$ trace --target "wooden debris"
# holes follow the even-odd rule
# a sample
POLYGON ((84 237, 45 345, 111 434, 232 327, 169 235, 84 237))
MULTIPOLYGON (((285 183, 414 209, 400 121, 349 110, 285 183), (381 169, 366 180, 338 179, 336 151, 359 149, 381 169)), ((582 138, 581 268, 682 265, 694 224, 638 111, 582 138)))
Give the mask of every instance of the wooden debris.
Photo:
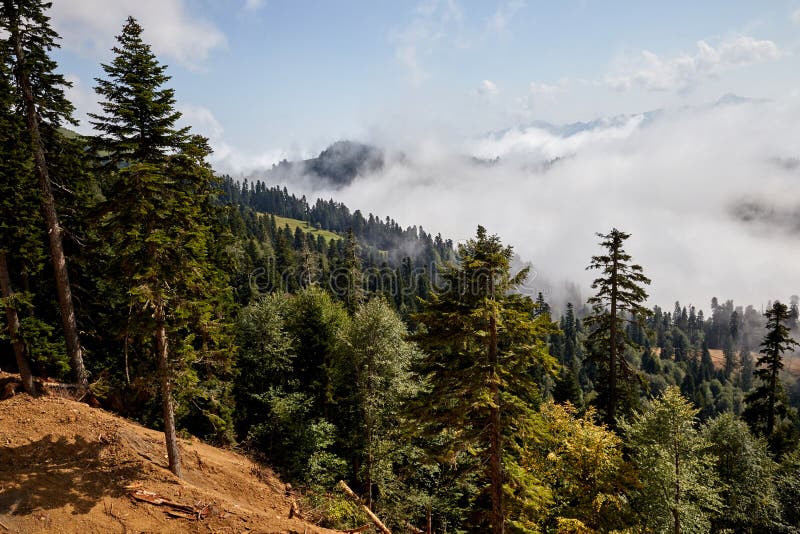
POLYGON ((153 492, 142 489, 135 489, 129 493, 132 499, 136 501, 148 503, 157 506, 164 506, 169 509, 164 512, 171 517, 195 520, 201 520, 208 516, 209 512, 209 506, 202 503, 198 503, 194 506, 181 504, 170 500, 153 492))
POLYGON ((367 506, 363 504, 361 500, 355 492, 342 480, 339 480, 338 486, 343 492, 355 502, 361 505, 363 510, 382 534, 391 534, 391 532, 371 510, 367 506))
POLYGON ((289 519, 296 517, 300 519, 303 519, 299 506, 294 498, 292 496, 289 514, 289 519))
POLYGON ((404 526, 413 534, 425 534, 425 531, 416 527, 408 521, 404 521, 404 526))

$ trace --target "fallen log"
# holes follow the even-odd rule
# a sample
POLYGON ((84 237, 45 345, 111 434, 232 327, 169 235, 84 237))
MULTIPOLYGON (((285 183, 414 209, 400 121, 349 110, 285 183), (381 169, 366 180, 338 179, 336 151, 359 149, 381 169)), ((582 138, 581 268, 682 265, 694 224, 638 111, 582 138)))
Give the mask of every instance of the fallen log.
POLYGON ((350 499, 359 504, 370 519, 382 534, 392 534, 391 532, 371 510, 367 506, 363 504, 361 500, 355 492, 342 480, 339 480, 338 486, 350 499))

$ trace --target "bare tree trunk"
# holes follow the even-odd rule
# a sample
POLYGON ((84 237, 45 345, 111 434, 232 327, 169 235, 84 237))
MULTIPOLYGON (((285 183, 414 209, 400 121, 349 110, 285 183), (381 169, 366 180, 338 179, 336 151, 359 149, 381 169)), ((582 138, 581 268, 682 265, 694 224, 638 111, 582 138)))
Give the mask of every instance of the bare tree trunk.
POLYGON ((432 526, 432 509, 430 504, 428 504, 426 518, 426 534, 431 534, 433 533, 432 526))
MULTIPOLYGON (((490 410, 490 479, 492 508, 491 521, 493 534, 504 534, 503 483, 500 400, 499 381, 500 379, 496 368, 498 363, 498 345, 497 324, 495 315, 496 310, 492 307, 489 320, 489 361, 491 369, 490 388, 493 405, 490 410)), ((494 286, 493 273, 490 273, 490 299, 494 302, 494 286)))
POLYGON ((10 30, 12 35, 17 63, 15 75, 24 100, 26 120, 30 136, 34 159, 35 172, 38 179, 42 195, 43 213, 48 229, 51 260, 53 264, 58 298, 67 351, 70 359, 73 375, 76 382, 83 387, 88 387, 88 378, 85 370, 70 286, 62 241, 62 229, 59 223, 52 192, 45 154, 39 128, 36 105, 30 81, 25 68, 26 62, 19 29, 16 21, 12 21, 10 30))
MULTIPOLYGON (((16 308, 11 303, 7 303, 5 307, 7 324, 15 355, 16 360, 24 390, 31 395, 36 395, 36 390, 28 358, 26 352, 26 348, 19 336, 19 331, 20 325, 16 308)), ((14 293, 11 287, 10 278, 7 261, 5 253, 0 253, 0 296, 7 299, 12 297, 14 293)))
POLYGON ((160 379, 165 440, 167 450, 169 470, 179 478, 182 478, 182 472, 180 452, 177 439, 172 392, 171 373, 168 358, 168 342, 165 324, 165 314, 163 305, 159 304, 156 309, 156 329, 157 361, 160 379))

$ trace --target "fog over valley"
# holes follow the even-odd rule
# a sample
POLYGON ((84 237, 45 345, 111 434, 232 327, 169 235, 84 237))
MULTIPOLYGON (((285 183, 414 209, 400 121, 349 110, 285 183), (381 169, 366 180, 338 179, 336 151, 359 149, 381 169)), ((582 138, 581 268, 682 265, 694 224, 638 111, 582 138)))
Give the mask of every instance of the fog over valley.
POLYGON ((560 301, 568 284, 575 283, 585 299, 592 277, 585 269, 591 255, 598 253, 595 234, 617 227, 631 233, 630 251, 653 281, 649 290, 651 303, 668 306, 676 299, 705 309, 713 296, 756 306, 800 292, 798 269, 800 262, 800 176, 798 138, 800 131, 800 98, 779 102, 754 100, 727 95, 712 104, 617 116, 564 125, 536 122, 466 139, 422 134, 412 141, 406 135, 401 142, 385 133, 361 143, 338 143, 319 160, 342 168, 335 179, 322 176, 310 165, 284 163, 266 171, 239 169, 239 175, 284 184, 292 192, 344 202, 350 209, 394 218, 403 226, 417 225, 458 241, 468 238, 479 222, 508 241, 524 261, 532 262, 537 278, 530 283, 560 301))

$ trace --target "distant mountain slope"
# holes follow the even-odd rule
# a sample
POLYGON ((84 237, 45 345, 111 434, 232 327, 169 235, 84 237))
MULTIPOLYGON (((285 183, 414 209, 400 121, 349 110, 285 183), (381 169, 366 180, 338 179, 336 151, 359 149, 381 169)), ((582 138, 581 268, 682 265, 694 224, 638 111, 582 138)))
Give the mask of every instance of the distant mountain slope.
POLYGON ((321 187, 338 189, 351 183, 357 176, 374 172, 383 168, 385 161, 384 151, 374 146, 351 141, 346 140, 335 142, 314 158, 292 162, 284 160, 274 166, 265 173, 265 178, 272 183, 290 183, 298 177, 302 176, 312 180, 316 186, 321 187))

